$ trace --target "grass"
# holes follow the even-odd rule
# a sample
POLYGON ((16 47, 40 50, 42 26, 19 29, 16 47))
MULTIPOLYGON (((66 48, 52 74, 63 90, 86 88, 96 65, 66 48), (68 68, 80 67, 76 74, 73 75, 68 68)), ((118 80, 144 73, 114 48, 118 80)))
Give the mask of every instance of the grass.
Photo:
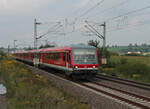
POLYGON ((108 48, 109 51, 114 52, 121 52, 129 47, 125 46, 120 46, 118 47, 113 47, 115 48, 112 47, 108 48))
POLYGON ((55 86, 51 85, 52 84, 41 75, 34 75, 30 73, 30 70, 23 65, 13 60, 3 59, 1 59, 0 62, 0 76, 4 79, 7 90, 8 109, 89 109, 89 107, 85 104, 81 104, 78 99, 71 97, 65 93, 60 89, 55 88, 55 86))
POLYGON ((131 80, 135 80, 141 82, 150 83, 150 57, 138 56, 111 56, 111 57, 110 61, 113 66, 114 67, 108 68, 104 68, 103 71, 104 72, 109 75, 115 75, 119 77, 131 80))
POLYGON ((124 58, 128 60, 130 62, 134 61, 138 61, 144 63, 149 66, 150 66, 150 57, 138 56, 111 56, 111 61, 119 62, 122 58, 124 58))

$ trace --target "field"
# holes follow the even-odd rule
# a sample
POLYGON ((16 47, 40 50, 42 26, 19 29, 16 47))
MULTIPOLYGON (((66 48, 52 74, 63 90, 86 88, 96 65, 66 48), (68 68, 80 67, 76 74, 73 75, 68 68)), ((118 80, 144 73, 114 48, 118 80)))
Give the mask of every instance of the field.
POLYGON ((128 48, 127 46, 120 46, 118 47, 112 47, 108 48, 109 51, 114 52, 120 52, 120 53, 124 51, 124 50, 128 48))
POLYGON ((71 97, 64 92, 60 89, 58 89, 54 86, 47 80, 41 75, 35 75, 31 74, 30 69, 29 69, 22 64, 10 59, 2 59, 1 57, 0 62, 0 77, 2 77, 3 78, 5 82, 5 86, 7 87, 7 95, 8 105, 8 109, 89 109, 87 105, 85 104, 81 104, 78 99, 71 97))
POLYGON ((110 61, 109 59, 109 64, 110 66, 106 68, 103 69, 103 73, 104 72, 110 75, 114 75, 118 76, 122 78, 133 80, 139 81, 142 82, 150 83, 150 57, 138 56, 111 56, 110 61))
POLYGON ((130 62, 136 61, 141 62, 149 66, 150 68, 150 57, 138 56, 111 56, 111 61, 119 62, 121 59, 126 59, 130 62))

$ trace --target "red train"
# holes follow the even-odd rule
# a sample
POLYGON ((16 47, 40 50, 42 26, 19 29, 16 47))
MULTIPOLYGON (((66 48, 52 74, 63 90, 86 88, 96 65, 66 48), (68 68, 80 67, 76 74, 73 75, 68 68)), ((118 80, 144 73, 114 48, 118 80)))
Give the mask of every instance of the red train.
POLYGON ((96 75, 98 71, 98 57, 96 48, 91 46, 85 45, 72 45, 72 46, 57 48, 51 48, 35 50, 26 51, 18 52, 14 53, 14 56, 16 59, 24 61, 29 62, 37 66, 45 66, 57 69, 62 70, 64 71, 66 75, 71 76, 69 77, 84 78, 82 79, 90 78, 96 75))

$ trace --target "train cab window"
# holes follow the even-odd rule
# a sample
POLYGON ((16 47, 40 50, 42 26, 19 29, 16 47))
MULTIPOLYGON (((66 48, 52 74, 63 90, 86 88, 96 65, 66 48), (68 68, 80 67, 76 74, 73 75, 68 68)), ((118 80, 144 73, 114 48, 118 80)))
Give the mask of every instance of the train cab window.
POLYGON ((73 52, 73 63, 76 64, 97 64, 97 62, 96 59, 97 61, 96 54, 96 49, 74 49, 73 52))

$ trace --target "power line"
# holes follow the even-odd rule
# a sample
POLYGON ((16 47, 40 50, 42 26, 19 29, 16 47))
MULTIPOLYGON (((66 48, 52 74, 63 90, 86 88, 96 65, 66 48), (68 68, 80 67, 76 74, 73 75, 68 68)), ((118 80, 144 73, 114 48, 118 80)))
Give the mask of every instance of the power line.
POLYGON ((52 32, 56 32, 57 29, 63 26, 59 24, 61 24, 61 22, 57 22, 57 24, 50 28, 47 32, 43 34, 36 38, 39 39, 52 32), (52 31, 51 29, 53 29, 54 28, 56 29, 52 31), (58 28, 55 28, 56 27, 58 28))
MULTIPOLYGON (((142 24, 142 22, 138 24, 133 24, 123 25, 126 26, 131 26, 127 28, 121 27, 123 28, 121 28, 109 30, 106 32, 111 32, 116 31, 128 29, 139 26, 141 26, 145 25, 150 24, 150 21, 149 23, 145 21, 144 20, 142 24)), ((148 21, 148 20, 147 19, 147 21, 148 21)))
POLYGON ((95 9, 97 7, 105 1, 103 0, 102 0, 95 5, 82 14, 79 16, 79 18, 86 15, 87 14, 91 11, 95 9))
MULTIPOLYGON (((124 14, 118 16, 120 16, 112 17, 112 18, 109 18, 106 21, 110 21, 110 20, 113 20, 126 15, 133 14, 133 13, 136 13, 147 9, 150 8, 150 6, 143 7, 145 7, 131 11, 124 14)), ((146 15, 150 13, 145 13, 145 14, 142 13, 143 15, 146 15)), ((111 31, 117 31, 118 29, 115 29, 115 30, 111 30, 111 31)), ((100 24, 95 22, 95 25, 100 24)), ((126 26, 130 26, 130 24, 129 25, 126 25, 126 26)), ((121 26, 125 26, 125 25, 121 25, 121 26)), ((120 30, 124 28, 119 29, 120 30)), ((143 25, 142 23, 141 25, 143 25)), ((110 32, 109 30, 108 32, 110 32)), ((140 15, 140 14, 137 14, 140 15)), ((131 26, 132 26, 132 25, 131 26)), ((134 25, 133 25, 134 26, 134 25)))
POLYGON ((95 15, 101 14, 107 12, 107 11, 115 8, 123 5, 131 1, 132 0, 126 0, 122 2, 109 8, 103 10, 96 13, 94 16, 95 18, 95 15))
POLYGON ((131 14, 145 10, 149 8, 150 8, 150 6, 147 6, 145 7, 131 11, 121 15, 110 18, 109 18, 105 21, 108 21, 116 19, 123 16, 131 14))
MULTIPOLYGON (((94 9, 98 6, 103 2, 105 1, 103 0, 99 2, 94 6, 88 10, 84 13, 79 16, 80 17, 84 16, 85 15, 89 12, 94 9)), ((110 8, 106 9, 100 12, 105 12, 107 10, 111 9, 116 8, 116 6, 124 5, 125 4, 129 2, 131 0, 126 0, 122 2, 117 5, 114 6, 110 8)), ((101 24, 99 23, 90 21, 93 23, 96 23, 93 25, 101 24)), ((77 17, 74 22, 74 25, 77 20, 77 17)))
MULTIPOLYGON (((78 19, 84 16, 93 10, 105 1, 103 0, 102 0, 95 5, 82 14, 80 16, 76 17, 75 18, 73 22, 72 21, 71 25, 75 25, 78 19)), ((74 26, 73 28, 75 28, 74 26)), ((74 31, 74 30, 73 29, 73 31, 74 31)))

